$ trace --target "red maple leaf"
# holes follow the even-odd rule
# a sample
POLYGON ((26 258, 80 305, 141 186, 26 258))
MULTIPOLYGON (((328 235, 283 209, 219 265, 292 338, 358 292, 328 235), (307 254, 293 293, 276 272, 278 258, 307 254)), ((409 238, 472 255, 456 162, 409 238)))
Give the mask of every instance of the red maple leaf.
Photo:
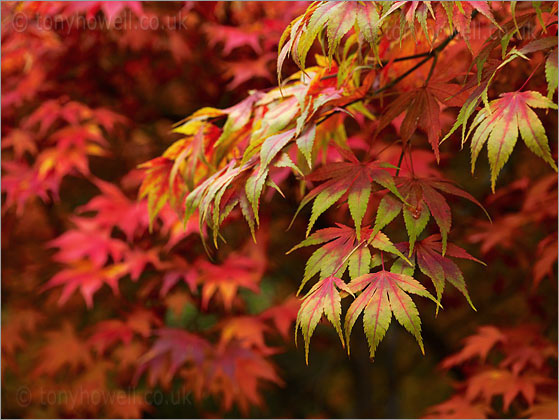
POLYGON ((92 361, 89 344, 76 335, 74 327, 68 322, 65 322, 60 330, 50 331, 46 333, 46 342, 39 351, 38 362, 33 372, 33 376, 46 375, 53 376, 66 366, 75 373, 79 367, 89 365, 92 361))
POLYGON ((158 382, 163 386, 168 386, 179 368, 186 362, 189 361, 193 363, 195 367, 200 367, 206 358, 206 354, 210 348, 208 342, 202 338, 196 335, 180 329, 166 328, 162 328, 156 332, 157 338, 152 348, 138 360, 138 367, 135 376, 134 382, 137 382, 141 375, 147 371, 147 375, 148 383, 153 387, 158 382))
POLYGON ((75 217, 72 220, 76 228, 67 231, 57 238, 49 242, 49 246, 59 248, 59 250, 54 257, 55 260, 63 263, 72 263, 78 260, 85 259, 89 260, 97 267, 102 267, 111 257, 114 262, 120 262, 127 247, 125 243, 110 236, 110 231, 106 229, 100 229, 95 220, 75 217))

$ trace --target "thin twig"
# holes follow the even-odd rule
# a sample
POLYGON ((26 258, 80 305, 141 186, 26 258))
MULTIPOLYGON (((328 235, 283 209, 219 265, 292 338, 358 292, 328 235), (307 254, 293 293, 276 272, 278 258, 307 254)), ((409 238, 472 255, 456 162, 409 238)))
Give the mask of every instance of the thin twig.
POLYGON ((427 85, 432 75, 438 59, 438 54, 436 54, 433 59, 433 61, 427 77, 425 81, 425 85, 427 85))
POLYGON ((444 49, 458 34, 457 30, 453 30, 455 31, 450 35, 440 44, 435 48, 425 55, 425 58, 401 75, 396 78, 386 85, 381 88, 374 91, 373 95, 380 93, 392 87, 408 76, 432 58, 436 57, 438 53, 444 49))
POLYGON ((399 176, 400 171, 404 156, 406 147, 406 143, 403 142, 402 147, 401 153, 399 158, 398 165, 397 163, 398 168, 396 172, 396 177, 399 176))

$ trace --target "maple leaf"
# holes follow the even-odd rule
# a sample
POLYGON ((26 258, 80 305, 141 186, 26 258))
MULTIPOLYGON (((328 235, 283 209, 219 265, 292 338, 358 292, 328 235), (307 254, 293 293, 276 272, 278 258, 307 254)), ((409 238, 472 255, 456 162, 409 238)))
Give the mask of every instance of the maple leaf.
POLYGON ((230 410, 234 402, 238 405, 241 412, 246 416, 251 405, 261 407, 263 403, 261 392, 263 383, 268 382, 280 385, 284 383, 279 377, 272 363, 257 352, 234 344, 230 345, 217 352, 212 359, 204 379, 206 392, 222 396, 222 403, 224 410, 230 410))
POLYGON ((19 308, 15 309, 11 309, 3 314, 2 325, 2 337, 4 337, 1 345, 2 355, 10 357, 14 354, 16 350, 22 348, 25 343, 24 335, 34 333, 37 329, 46 319, 44 315, 37 310, 29 308, 19 308))
POLYGON ((133 339, 128 345, 124 346, 117 346, 112 353, 118 363, 118 366, 123 370, 136 367, 137 364, 142 355, 145 354, 147 349, 145 343, 133 339))
MULTIPOLYGON (((279 152, 295 142, 307 160, 310 161, 316 131, 315 120, 325 113, 330 112, 362 96, 367 89, 357 90, 354 94, 344 95, 342 90, 328 85, 336 82, 328 80, 322 81, 321 76, 329 71, 324 63, 311 76, 298 83, 294 83, 281 90, 275 89, 265 94, 256 92, 240 103, 226 110, 202 109, 174 131, 188 133, 203 121, 229 114, 220 137, 214 144, 209 144, 206 150, 218 169, 192 189, 185 201, 185 220, 198 208, 200 227, 207 222, 214 232, 214 244, 217 245, 218 229, 223 220, 238 206, 247 222, 253 236, 259 221, 258 213, 259 201, 266 184, 280 190, 275 183, 272 170, 290 168, 297 173, 302 173, 287 154, 279 152), (221 161, 226 155, 232 157, 224 167, 221 161), (258 117, 256 127, 251 113, 258 117), (238 162, 237 155, 243 153, 242 159, 238 162)), ((373 77, 366 77, 366 86, 372 83, 373 77)))
POLYGON ((129 344, 133 337, 133 330, 124 322, 117 319, 108 320, 97 323, 95 327, 95 331, 90 337, 89 342, 98 354, 103 354, 107 348, 111 347, 114 344, 119 341, 126 345, 129 344))
POLYGON ((160 324, 159 318, 156 318, 152 311, 141 309, 137 309, 128 315, 126 320, 112 319, 99 322, 94 326, 93 333, 89 339, 89 344, 101 355, 110 347, 119 341, 128 346, 136 333, 143 337, 147 337, 151 334, 152 326, 160 324))
POLYGON ((260 314, 260 317, 265 320, 272 320, 277 330, 285 340, 288 338, 290 328, 292 324, 296 319, 301 302, 295 296, 291 296, 280 304, 269 308, 260 314))
MULTIPOLYGON (((402 31, 404 27, 404 23, 406 23, 415 39, 415 19, 419 22, 424 32, 426 37, 430 42, 427 29, 427 21, 428 11, 434 19, 434 12, 430 2, 426 2, 414 1, 410 2, 402 1, 394 1, 391 5, 389 9, 382 14, 381 21, 383 21, 395 11, 395 10, 400 9, 400 19, 401 23, 400 26, 402 31)), ((401 42, 403 35, 401 32, 400 37, 401 42)))
POLYGON ((558 253, 558 245, 557 234, 551 234, 542 240, 538 245, 537 250, 538 258, 534 265, 533 270, 534 275, 533 284, 535 288, 539 285, 542 279, 548 275, 551 279, 553 276, 554 269, 557 265, 558 253))
POLYGON ((153 411, 153 406, 150 405, 145 397, 142 393, 129 393, 120 390, 115 392, 112 398, 110 398, 107 404, 104 404, 108 414, 111 418, 142 418, 145 412, 149 413, 153 411))
POLYGON ((169 251, 184 239, 194 233, 198 233, 203 236, 206 234, 205 231, 199 232, 198 216, 194 216, 184 221, 182 221, 175 211, 168 207, 163 207, 162 211, 159 214, 162 224, 160 230, 162 234, 168 236, 168 240, 164 247, 164 251, 169 251))
POLYGON ((557 206, 553 205, 557 202, 558 195, 557 186, 557 175, 551 174, 543 177, 532 185, 527 192, 525 198, 522 208, 522 213, 525 213, 536 221, 541 222, 547 219, 556 219, 558 213, 557 206))
POLYGON ((389 326, 393 314, 397 321, 409 331, 417 340, 421 350, 424 354, 423 342, 421 336, 421 324, 418 311, 408 293, 416 294, 430 299, 439 305, 438 301, 416 280, 407 275, 388 272, 384 270, 364 275, 351 281, 349 288, 353 293, 361 292, 349 307, 345 317, 345 332, 349 350, 349 338, 353 327, 359 315, 363 312, 363 327, 369 343, 370 356, 373 358, 378 345, 383 338, 389 326))
POLYGON ((270 52, 270 54, 265 54, 254 60, 246 60, 227 63, 224 77, 228 79, 233 78, 228 84, 229 89, 234 89, 249 80, 257 78, 263 78, 272 81, 272 77, 267 64, 272 60, 273 56, 270 52))
POLYGON ((296 19, 287 27, 282 36, 278 48, 278 78, 280 78, 283 62, 290 53, 296 64, 304 71, 306 56, 316 38, 325 30, 328 40, 328 53, 329 59, 333 56, 343 38, 353 27, 358 28, 359 32, 371 46, 375 46, 380 28, 377 5, 371 2, 319 2, 311 4, 304 15, 296 19))
POLYGON ((53 174, 59 181, 65 176, 71 174, 80 174, 86 176, 90 175, 88 160, 88 155, 95 156, 105 156, 108 154, 106 150, 108 144, 106 140, 102 137, 100 128, 94 124, 88 123, 83 125, 72 125, 61 128, 50 135, 47 141, 55 145, 44 150, 39 154, 35 163, 39 177, 43 178, 53 174))
POLYGON ((227 311, 231 310, 239 287, 243 287, 256 292, 259 290, 258 282, 259 283, 265 267, 259 262, 249 257, 233 253, 221 264, 217 265, 213 264, 205 260, 200 261, 197 265, 199 272, 198 280, 202 287, 202 299, 201 303, 202 309, 206 309, 211 298, 219 291, 224 306, 227 311))
POLYGON ((447 358, 442 362, 441 366, 446 369, 463 363, 475 357, 479 357, 482 362, 484 362, 489 352, 498 344, 506 340, 506 336, 497 328, 492 326, 480 326, 477 333, 464 339, 464 345, 460 352, 447 358))
POLYGON ((164 297, 181 279, 187 284, 193 293, 196 289, 198 278, 198 273, 195 267, 191 266, 183 259, 173 254, 173 258, 171 262, 166 262, 165 267, 167 270, 163 278, 163 283, 160 292, 160 296, 164 297))
POLYGON ((459 33, 463 36, 471 50, 468 41, 469 36, 471 32, 471 27, 472 14, 474 10, 482 14, 491 21, 490 22, 502 31, 502 29, 495 20, 489 6, 488 1, 454 1, 447 4, 441 4, 447 14, 448 20, 451 26, 454 26, 459 33))
POLYGON ((80 218, 73 218, 72 222, 76 225, 76 229, 68 230, 57 238, 49 242, 49 246, 59 248, 54 258, 57 262, 70 263, 82 259, 87 259, 93 263, 96 267, 102 267, 108 260, 110 256, 115 263, 121 261, 127 248, 123 242, 110 236, 110 231, 99 228, 95 220, 80 218))
POLYGON ((146 171, 146 175, 139 192, 139 198, 148 197, 149 224, 151 229, 158 213, 167 202, 171 202, 172 205, 176 205, 176 200, 182 196, 183 189, 183 185, 177 176, 171 183, 170 179, 171 171, 174 165, 174 161, 165 157, 158 157, 139 166, 146 171))
POLYGON ((338 289, 344 291, 349 294, 353 294, 344 281, 339 278, 332 276, 328 276, 315 284, 305 296, 298 313, 296 323, 296 336, 300 327, 304 340, 305 346, 305 357, 307 365, 310 343, 310 339, 324 312, 327 318, 334 326, 344 346, 344 341, 342 333, 340 320, 341 306, 341 298, 338 289))
POLYGON ((524 371, 540 371, 545 370, 545 365, 547 361, 557 359, 557 349, 550 340, 541 335, 541 331, 539 325, 522 325, 517 327, 502 330, 507 338, 501 344, 499 350, 506 356, 498 365, 511 370, 513 374, 517 375, 524 371))
POLYGON ((274 350, 266 345, 264 334, 270 332, 271 328, 260 318, 252 316, 239 316, 233 317, 223 321, 220 326, 221 334, 219 344, 219 348, 223 349, 233 341, 237 342, 242 347, 258 349, 263 354, 272 354, 274 350))
POLYGON ((484 221, 478 221, 476 224, 477 231, 469 236, 469 241, 473 243, 481 243, 481 253, 486 254, 498 246, 505 249, 511 249, 517 243, 519 238, 518 233, 521 227, 527 224, 529 220, 524 214, 508 214, 496 220, 492 223, 484 221))
POLYGON ((544 376, 536 374, 516 375, 507 370, 497 369, 488 369, 469 378, 466 390, 466 397, 473 401, 476 397, 480 396, 490 402, 493 397, 501 394, 503 398, 503 408, 505 412, 509 409, 511 403, 517 396, 521 395, 525 398, 529 405, 532 405, 536 396, 536 386, 548 383, 550 379, 544 376))
POLYGON ((387 126, 397 117, 406 110, 406 115, 401 124, 400 129, 400 135, 404 144, 408 142, 412 135, 418 127, 427 133, 429 142, 432 148, 438 163, 440 159, 439 146, 439 141, 441 133, 440 113, 441 115, 440 105, 451 106, 459 106, 464 102, 455 96, 462 93, 463 89, 457 84, 438 82, 430 82, 425 86, 421 87, 411 91, 402 93, 395 101, 390 104, 385 113, 380 120, 376 132, 378 133, 387 126))
POLYGON ((118 295, 118 281, 125 273, 126 267, 121 263, 112 265, 105 267, 98 267, 89 260, 75 260, 68 267, 60 271, 51 278, 40 290, 43 291, 59 286, 63 287, 62 292, 58 301, 59 305, 63 305, 77 289, 79 289, 89 309, 93 306, 93 295, 105 284, 109 285, 115 295, 118 295))
MULTIPOLYGON (((483 262, 473 257, 463 249, 451 243, 447 247, 446 254, 442 256, 442 245, 439 241, 439 235, 431 235, 418 243, 412 254, 413 255, 412 262, 417 261, 420 271, 431 279, 435 287, 438 301, 440 302, 447 281, 462 293, 472 308, 476 310, 471 300, 461 271, 455 263, 447 257, 451 257, 471 260, 483 264, 483 262)), ((395 245, 405 254, 409 248, 409 244, 404 243, 395 245)), ((412 271, 415 267, 413 264, 412 271)))
POLYGON ((158 381, 162 386, 167 387, 177 371, 185 362, 190 361, 196 366, 201 366, 205 359, 210 347, 209 343, 202 338, 196 335, 180 329, 167 328, 163 328, 156 331, 157 338, 153 346, 138 361, 138 367, 134 379, 136 383, 142 374, 147 371, 147 379, 149 384, 153 387, 158 381))
POLYGON ((463 419, 467 418, 472 419, 486 419, 489 413, 489 409, 483 404, 473 402, 460 395, 457 395, 444 402, 436 405, 429 408, 428 412, 425 418, 442 419, 463 419))
POLYGON ((416 239, 423 232, 432 214, 440 230, 443 244, 442 253, 445 254, 446 250, 447 238, 451 228, 451 212, 450 207, 441 192, 464 198, 478 205, 484 212, 490 218, 483 206, 473 196, 459 188, 451 182, 440 178, 420 178, 413 176, 411 177, 396 177, 396 184, 405 202, 398 200, 390 194, 386 194, 379 203, 374 228, 375 232, 385 227, 402 211, 407 232, 410 240, 410 255, 413 250, 416 239))
MULTIPOLYGON (((106 360, 96 360, 82 373, 71 383, 69 392, 80 392, 92 394, 95 393, 108 392, 108 386, 107 375, 114 366, 113 362, 106 360)), ((98 410, 106 404, 100 399, 76 398, 68 398, 61 402, 64 411, 77 413, 82 412, 90 412, 94 410, 98 410)))
POLYGON ((298 293, 313 276, 320 272, 320 278, 331 276, 342 277, 348 267, 352 279, 369 272, 372 259, 369 246, 378 250, 392 253, 406 260, 406 258, 392 243, 384 233, 378 231, 373 237, 371 228, 362 229, 361 241, 358 240, 355 229, 338 223, 336 227, 332 227, 319 230, 315 232, 302 242, 291 249, 288 253, 302 247, 324 244, 311 255, 306 264, 303 278, 298 293))
POLYGON ((130 274, 132 281, 137 281, 148 264, 152 265, 156 268, 161 268, 162 264, 159 258, 159 250, 156 246, 147 250, 139 249, 128 249, 125 253, 124 262, 122 263, 126 271, 130 274))
POLYGON ((479 111, 471 125, 466 140, 472 132, 471 145, 471 169, 474 173, 477 158, 483 146, 487 143, 489 160, 491 169, 491 184, 493 192, 495 191, 495 181, 500 171, 508 159, 516 143, 519 132, 522 138, 529 149, 548 163, 557 171, 557 167, 552 157, 544 127, 532 108, 557 109, 557 105, 536 91, 526 91, 524 92, 512 92, 501 94, 501 98, 490 102, 489 109, 485 108, 479 111))
POLYGON ((256 54, 262 54, 262 48, 260 42, 261 35, 259 31, 252 30, 255 28, 247 27, 236 27, 213 24, 211 25, 206 25, 205 28, 208 33, 210 45, 214 46, 219 43, 223 43, 223 55, 225 56, 229 55, 232 51, 240 47, 246 46, 250 46, 256 54))
POLYGON ((351 151, 344 154, 351 161, 347 162, 335 162, 318 169, 305 178, 310 181, 326 181, 313 189, 303 198, 295 215, 307 204, 314 200, 311 215, 306 233, 307 237, 318 217, 346 194, 349 208, 356 227, 358 238, 360 237, 361 226, 363 217, 366 211, 372 189, 371 185, 373 182, 387 189, 400 198, 403 199, 398 190, 391 175, 385 170, 392 165, 377 161, 364 163, 358 161, 351 151))
POLYGON ((26 130, 19 129, 15 129, 10 131, 8 135, 7 135, 2 138, 1 149, 13 148, 13 153, 15 158, 18 159, 22 158, 26 153, 31 155, 35 155, 38 151, 36 142, 32 133, 26 130))
POLYGON ((39 349, 39 361, 32 373, 33 376, 46 375, 53 376, 59 372, 62 368, 67 367, 74 372, 80 367, 89 365, 92 361, 89 345, 83 340, 76 335, 74 327, 68 322, 64 322, 61 329, 56 331, 50 331, 45 334, 47 342, 39 349))
POLYGON ((44 177, 40 177, 36 170, 24 163, 7 161, 2 161, 1 166, 3 171, 2 176, 1 190, 6 194, 6 197, 3 206, 5 208, 15 207, 17 213, 21 215, 28 200, 37 197, 46 202, 49 201, 50 195, 57 197, 59 188, 59 180, 51 175, 44 177))
POLYGON ((558 84, 558 79, 559 75, 558 72, 558 48, 555 48, 548 56, 545 66, 545 71, 546 79, 548 83, 548 93, 547 97, 551 100, 555 91, 557 90, 558 84))
POLYGON ((161 321, 157 314, 151 310, 145 308, 141 306, 137 306, 127 314, 126 319, 127 325, 131 328, 134 333, 138 334, 143 337, 147 337, 150 336, 153 328, 161 325, 161 321))
POLYGON ((247 192, 245 187, 248 176, 244 172, 254 166, 254 161, 237 167, 235 165, 237 161, 233 160, 223 168, 212 175, 199 185, 187 195, 185 202, 185 219, 189 219, 196 210, 198 210, 199 218, 200 232, 202 232, 202 226, 204 222, 208 221, 214 233, 214 243, 217 243, 218 230, 220 225, 236 206, 239 205, 254 237, 254 229, 257 222, 255 213, 247 196, 247 192), (229 187, 228 193, 224 194, 229 187))
POLYGON ((69 101, 65 98, 45 101, 30 114, 24 121, 23 126, 28 129, 33 129, 37 125, 39 126, 38 135, 42 137, 50 130, 60 125, 54 124, 61 121, 72 126, 78 126, 80 122, 85 121, 91 118, 93 114, 91 108, 79 102, 69 101))
MULTIPOLYGON (((177 175, 182 173, 189 187, 192 187, 197 170, 200 162, 207 162, 206 152, 211 149, 219 136, 220 130, 215 126, 203 120, 216 115, 212 109, 207 112, 203 109, 191 116, 189 121, 175 128, 174 132, 186 135, 183 139, 176 141, 159 157, 139 165, 139 169, 145 169, 145 176, 139 191, 139 198, 148 197, 148 209, 150 221, 150 230, 153 226, 154 220, 165 204, 169 203, 177 212, 182 210, 181 201, 186 190, 186 186, 177 175)), ((218 117, 223 112, 218 112, 218 117)))
POLYGON ((93 181, 102 193, 94 197, 87 203, 76 210, 80 213, 95 212, 95 222, 99 227, 111 229, 117 227, 124 232, 128 241, 131 241, 135 236, 144 233, 148 226, 149 221, 145 204, 134 202, 127 198, 120 188, 110 183, 97 179, 93 181))

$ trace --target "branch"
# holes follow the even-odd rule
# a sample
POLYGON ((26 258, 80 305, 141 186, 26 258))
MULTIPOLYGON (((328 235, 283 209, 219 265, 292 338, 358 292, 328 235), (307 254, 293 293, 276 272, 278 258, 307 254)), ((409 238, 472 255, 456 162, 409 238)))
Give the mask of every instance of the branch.
MULTIPOLYGON (((444 41, 435 48, 427 53, 423 53, 416 55, 418 57, 425 56, 425 58, 401 75, 386 85, 374 91, 373 95, 380 93, 392 87, 408 76, 424 64, 431 59, 436 57, 457 35, 458 31, 455 29, 453 33, 447 37, 444 41)), ((432 68, 429 75, 427 81, 430 78, 433 68, 432 68)), ((402 57, 402 59, 407 59, 412 56, 407 57, 402 57)), ((472 18, 474 15, 472 12, 472 18)))

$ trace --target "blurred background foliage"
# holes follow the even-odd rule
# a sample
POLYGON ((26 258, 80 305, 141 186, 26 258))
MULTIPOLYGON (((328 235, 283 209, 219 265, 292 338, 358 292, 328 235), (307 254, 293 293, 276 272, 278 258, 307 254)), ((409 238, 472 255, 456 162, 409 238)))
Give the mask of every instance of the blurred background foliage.
MULTIPOLYGON (((59 397, 79 389, 142 394, 151 387, 144 374, 132 389, 137 360, 149 349, 155 330, 164 326, 208 334, 216 346, 225 309, 214 302, 204 311, 185 283, 179 285, 166 298, 156 293, 166 269, 156 259, 148 260, 135 280, 131 269, 119 283, 118 297, 106 286, 95 293, 93 306, 88 309, 77 292, 59 306, 60 289, 45 290, 45 285, 62 267, 50 242, 72 228, 77 209, 101 194, 93 179, 101 179, 117 187, 134 204, 140 177, 137 165, 159 155, 177 138, 171 131, 172 125, 203 106, 225 108, 242 100, 250 89, 265 89, 275 85, 275 60, 278 40, 285 27, 308 6, 308 2, 145 2, 25 3, 2 1, 2 415, 6 417, 207 417, 353 417, 414 418, 452 395, 454 382, 465 378, 460 370, 442 371, 440 361, 461 348, 461 341, 482 325, 512 326, 534 323, 550 341, 557 343, 557 273, 554 261, 543 275, 534 272, 534 264, 541 258, 539 244, 548 234, 557 243, 557 199, 555 173, 546 194, 533 190, 538 181, 549 179, 550 170, 525 148, 517 148, 501 173, 498 194, 489 194, 487 161, 479 165, 475 176, 469 175, 469 154, 449 142, 443 148, 440 170, 484 203, 495 223, 481 222, 480 208, 458 199, 450 203, 456 221, 451 238, 488 265, 460 262, 477 313, 472 310, 456 290, 447 290, 443 310, 435 317, 432 304, 417 301, 422 316, 425 357, 409 334, 393 324, 372 363, 362 329, 355 327, 350 358, 340 346, 334 329, 320 325, 313 339, 309 366, 305 365, 303 350, 293 345, 293 329, 267 337, 266 344, 275 350, 263 357, 273 363, 280 380, 258 383, 263 403, 242 411, 237 404, 225 411, 219 391, 197 399, 178 374, 167 387, 155 386, 162 400, 140 400, 123 406, 106 403, 70 404, 59 397), (42 153, 49 147, 58 147, 30 121, 30 116, 49 127, 51 117, 72 119, 83 111, 59 111, 70 103, 79 103, 87 116, 102 108, 111 112, 93 117, 104 141, 98 154, 87 148, 79 157, 66 151, 53 158, 42 153), (109 341, 111 350, 95 351, 100 342, 90 341, 99 323, 111 319, 125 320, 142 309, 149 311, 129 341, 109 341), (121 14, 137 24, 140 15, 155 16, 160 24, 156 29, 106 28, 85 29, 69 24, 71 16, 87 16, 98 21, 121 14), (531 193, 545 200, 534 208, 548 213, 534 222, 516 221, 525 210, 531 193), (62 16, 60 24, 45 30, 45 17, 62 16), (46 390, 55 392, 59 399, 52 405, 40 394, 46 390), (16 30, 13 24, 19 15, 26 18, 26 30, 16 30), (49 158, 55 175, 39 176, 49 158), (63 167, 64 159, 76 159, 68 170, 63 167), (63 335, 67 324, 74 335, 63 335), (67 359, 52 361, 61 352, 67 359), (177 15, 185 27, 173 22, 177 15), (176 395, 189 396, 178 403, 176 395)), ((297 181, 288 179, 288 197, 270 196, 261 230, 267 267, 257 289, 240 288, 235 314, 254 316, 284 302, 297 290, 310 250, 284 255, 302 237, 309 208, 285 231, 297 206, 297 181)), ((204 255, 197 233, 179 236, 171 251, 164 249, 170 239, 164 228, 176 228, 177 220, 173 219, 149 234, 144 223, 142 233, 135 232, 134 249, 161 249, 161 260, 178 254, 190 262, 204 255)), ((222 232, 229 242, 218 249, 218 260, 243 247, 250 234, 243 223, 231 223, 222 232)), ((541 115, 550 140, 558 138, 556 112, 541 115)), ((515 86, 515 71, 501 74, 498 83, 515 86)), ((362 136, 367 127, 348 124, 348 136, 362 136)), ((395 243, 406 239, 405 232, 386 230, 395 243)), ((538 75, 531 83, 545 88, 545 80, 538 75)), ((294 64, 286 63, 285 75, 296 71, 294 64)), ((429 167, 434 159, 426 156, 422 164, 429 167)))

